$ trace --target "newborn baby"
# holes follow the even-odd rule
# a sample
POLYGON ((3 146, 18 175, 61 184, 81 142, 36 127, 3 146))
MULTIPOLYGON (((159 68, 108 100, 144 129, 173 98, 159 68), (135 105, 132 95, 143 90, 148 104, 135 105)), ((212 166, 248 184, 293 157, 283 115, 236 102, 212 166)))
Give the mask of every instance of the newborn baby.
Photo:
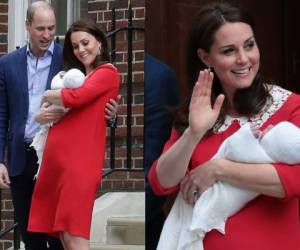
MULTIPOLYGON (((205 234, 214 228, 225 235, 225 223, 227 218, 239 211, 245 204, 259 195, 258 193, 236 187, 226 183, 218 181, 206 190, 197 201, 194 207, 186 203, 183 199, 180 192, 165 223, 160 239, 157 250, 199 250, 203 249, 203 241, 205 234)), ((278 163, 295 164, 300 163, 300 129, 291 123, 287 122, 282 122, 260 134, 253 130, 250 123, 247 123, 231 136, 226 139, 222 144, 213 159, 225 158, 233 161, 247 163, 278 163)))
MULTIPOLYGON (((71 69, 66 72, 65 71, 61 71, 57 74, 54 77, 51 82, 51 89, 72 88, 76 88, 80 87, 83 83, 85 78, 85 76, 80 70, 73 68, 75 69, 71 69)), ((48 123, 40 126, 40 131, 37 133, 33 139, 31 146, 33 146, 37 153, 39 168, 37 173, 34 178, 37 178, 40 168, 42 162, 42 158, 45 144, 49 128, 54 124, 52 123, 48 123)), ((58 105, 53 104, 48 107, 49 108, 62 108, 67 112, 68 110, 63 107, 58 105)))

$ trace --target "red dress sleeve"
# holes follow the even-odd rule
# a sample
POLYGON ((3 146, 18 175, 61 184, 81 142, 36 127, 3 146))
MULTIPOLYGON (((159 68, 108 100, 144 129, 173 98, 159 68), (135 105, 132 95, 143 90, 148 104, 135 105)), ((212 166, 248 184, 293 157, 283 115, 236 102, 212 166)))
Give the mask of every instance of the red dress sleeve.
POLYGON ((114 89, 119 89, 120 77, 116 69, 111 65, 102 65, 95 69, 93 73, 85 79, 84 83, 81 87, 74 89, 63 89, 61 93, 63 105, 70 108, 79 107, 92 101, 96 98, 102 95, 106 95, 114 89))
MULTIPOLYGON (((178 191, 180 186, 179 185, 173 186, 175 187, 166 188, 162 187, 158 179, 156 174, 156 170, 158 159, 152 164, 148 176, 148 180, 152 188, 153 192, 157 195, 168 195, 177 191, 178 191)), ((163 154, 179 139, 180 135, 173 127, 170 137, 170 138, 166 143, 163 150, 162 154, 163 154)))
MULTIPOLYGON (((296 197, 300 197, 300 163, 295 165, 290 165, 284 164, 278 163, 280 164, 274 164, 275 169, 276 169, 282 184, 285 190, 286 195, 284 199, 286 201, 296 197)), ((287 101, 280 112, 280 113, 288 115, 285 120, 289 121, 300 128, 300 95, 292 94, 287 101)))

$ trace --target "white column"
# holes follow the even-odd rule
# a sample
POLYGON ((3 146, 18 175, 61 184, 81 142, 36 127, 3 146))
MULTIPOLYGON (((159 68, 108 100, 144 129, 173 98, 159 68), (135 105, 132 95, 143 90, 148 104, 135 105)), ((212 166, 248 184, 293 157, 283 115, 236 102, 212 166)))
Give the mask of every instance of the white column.
POLYGON ((27 34, 25 26, 26 12, 28 5, 28 0, 9 0, 8 3, 8 52, 9 52, 13 51, 17 46, 23 47, 26 43, 27 37, 27 34))

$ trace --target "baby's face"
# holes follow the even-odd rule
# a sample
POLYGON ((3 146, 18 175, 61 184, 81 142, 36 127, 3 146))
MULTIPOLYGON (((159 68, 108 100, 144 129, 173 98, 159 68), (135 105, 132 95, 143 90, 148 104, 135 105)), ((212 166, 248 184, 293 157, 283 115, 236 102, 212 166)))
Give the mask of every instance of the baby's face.
POLYGON ((257 138, 260 142, 261 140, 265 134, 273 128, 273 125, 270 125, 262 131, 260 129, 258 126, 252 123, 251 123, 250 127, 253 134, 255 138, 257 138))
POLYGON ((250 125, 251 131, 253 134, 255 138, 259 139, 261 135, 262 132, 260 130, 258 126, 252 123, 250 125))

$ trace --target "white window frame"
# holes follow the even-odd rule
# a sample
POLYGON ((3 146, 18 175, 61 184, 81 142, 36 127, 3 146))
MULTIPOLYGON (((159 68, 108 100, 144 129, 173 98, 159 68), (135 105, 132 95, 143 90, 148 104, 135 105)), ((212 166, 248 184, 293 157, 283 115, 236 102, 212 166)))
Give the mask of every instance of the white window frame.
POLYGON ((20 47, 24 46, 26 44, 27 36, 27 32, 25 26, 26 12, 28 5, 28 1, 26 0, 22 1, 16 0, 9 0, 8 3, 8 52, 15 50, 17 46, 20 47))
MULTIPOLYGON (((28 6, 29 0, 9 0, 8 3, 8 53, 16 49, 16 47, 21 47, 27 44, 28 38, 27 32, 25 27, 26 11, 28 6)), ((67 0, 67 29, 71 24, 71 23, 79 17, 80 10, 79 12, 78 10, 80 6, 79 0, 67 0)), ((51 0, 48 1, 51 3, 51 0)))

